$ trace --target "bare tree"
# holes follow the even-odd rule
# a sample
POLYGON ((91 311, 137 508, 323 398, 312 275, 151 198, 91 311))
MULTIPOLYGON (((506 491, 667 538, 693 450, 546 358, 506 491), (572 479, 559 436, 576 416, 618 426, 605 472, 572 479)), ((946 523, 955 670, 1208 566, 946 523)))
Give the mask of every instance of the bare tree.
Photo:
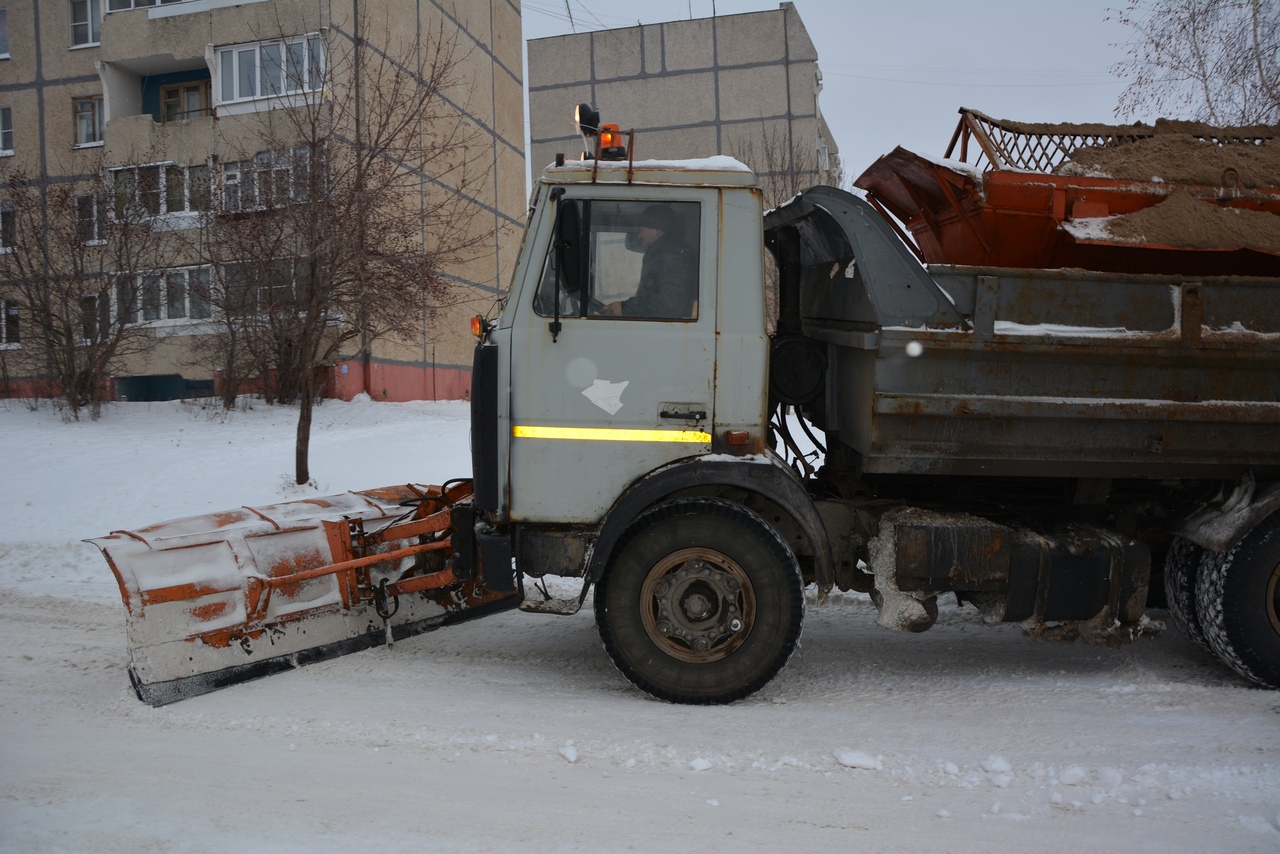
POLYGON ((758 136, 740 137, 730 145, 730 154, 751 168, 758 175, 766 209, 775 207, 810 187, 821 184, 839 186, 844 178, 835 154, 829 156, 834 163, 821 164, 816 146, 794 145, 783 126, 761 121, 758 136))
POLYGON ((110 392, 105 380, 131 358, 145 355, 156 343, 152 331, 139 322, 158 290, 147 290, 149 271, 160 269, 167 254, 165 233, 155 230, 146 210, 118 198, 108 173, 98 169, 90 177, 72 181, 35 178, 11 172, 2 186, 7 250, 0 254, 0 287, 14 304, 21 326, 21 350, 10 351, 12 372, 46 378, 45 385, 60 400, 70 418, 78 420, 84 410, 95 420, 110 392))
POLYGON ((1131 30, 1134 36, 1125 46, 1128 58, 1112 69, 1129 83, 1119 99, 1115 112, 1121 118, 1151 112, 1163 116, 1189 118, 1217 125, 1280 123, 1280 4, 1272 0, 1135 0, 1113 14, 1113 19, 1131 30))
MULTIPOLYGON (((838 187, 843 181, 843 173, 837 158, 831 154, 831 162, 821 165, 816 147, 793 148, 784 127, 761 122, 758 137, 739 138, 730 145, 731 155, 751 168, 757 175, 761 188, 764 207, 768 210, 779 206, 792 197, 816 185, 823 184, 838 187)), ((778 299, 778 271, 771 254, 766 253, 766 290, 767 326, 770 336, 776 331, 779 310, 778 299)))
POLYGON ((371 35, 367 12, 358 12, 349 29, 336 25, 292 52, 286 35, 277 36, 287 48, 276 72, 279 91, 313 90, 281 98, 280 108, 253 116, 227 138, 241 138, 237 155, 220 163, 214 212, 202 234, 205 254, 217 268, 210 297, 224 326, 213 349, 225 383, 242 375, 246 364, 262 377, 269 400, 299 404, 295 465, 296 482, 309 482, 309 445, 313 406, 321 393, 322 370, 355 347, 368 360, 371 341, 380 336, 410 335, 453 287, 445 270, 469 259, 492 243, 492 227, 484 225, 475 197, 491 167, 480 154, 491 150, 466 111, 469 88, 462 70, 466 56, 444 22, 422 33, 397 33, 386 27, 371 35))

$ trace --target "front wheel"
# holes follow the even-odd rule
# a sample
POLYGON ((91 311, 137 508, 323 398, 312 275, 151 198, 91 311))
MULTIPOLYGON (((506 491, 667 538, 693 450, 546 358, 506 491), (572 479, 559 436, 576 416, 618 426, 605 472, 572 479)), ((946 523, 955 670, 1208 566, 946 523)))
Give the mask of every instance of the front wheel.
POLYGON ((803 614, 802 579, 795 556, 784 540, 763 519, 745 507, 715 498, 690 498, 664 503, 641 515, 621 539, 595 591, 595 613, 601 640, 614 663, 635 685, 658 698, 681 703, 708 704, 733 702, 757 691, 781 670, 798 644, 803 614))
POLYGON ((1242 676, 1264 687, 1280 689, 1280 512, 1257 524, 1230 553, 1202 562, 1196 588, 1197 614, 1205 636, 1219 658, 1242 676))

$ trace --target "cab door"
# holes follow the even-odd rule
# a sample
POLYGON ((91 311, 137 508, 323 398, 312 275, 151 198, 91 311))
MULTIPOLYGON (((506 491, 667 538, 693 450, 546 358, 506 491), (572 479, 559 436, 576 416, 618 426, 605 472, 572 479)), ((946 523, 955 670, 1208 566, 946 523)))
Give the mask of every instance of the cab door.
MULTIPOLYGON (((509 416, 511 426, 507 501, 512 521, 589 524, 599 521, 627 485, 665 463, 711 450, 714 399, 718 210, 716 189, 587 185, 567 187, 553 199, 556 227, 541 236, 542 267, 537 288, 524 288, 512 320, 509 416), (648 300, 634 300, 646 262, 638 225, 654 206, 664 206, 671 233, 696 285, 696 300, 663 316, 606 313, 623 303, 635 307, 648 300)), ((649 288, 665 284, 648 275, 649 288)))

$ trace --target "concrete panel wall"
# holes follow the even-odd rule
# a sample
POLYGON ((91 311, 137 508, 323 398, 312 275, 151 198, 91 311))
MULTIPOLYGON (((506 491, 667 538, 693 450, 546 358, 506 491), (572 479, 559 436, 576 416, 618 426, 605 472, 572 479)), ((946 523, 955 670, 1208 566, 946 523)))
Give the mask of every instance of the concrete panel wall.
POLYGON ((774 11, 682 21, 533 40, 528 43, 531 145, 530 164, 536 173, 560 152, 573 159, 582 153, 582 142, 573 134, 573 108, 583 100, 598 107, 603 121, 637 129, 636 159, 694 158, 724 153, 742 157, 759 172, 784 169, 790 186, 831 182, 838 168, 836 148, 819 116, 818 97, 820 82, 816 51, 793 4, 784 2, 774 11), (820 145, 829 149, 835 169, 823 174, 815 168, 820 145), (764 154, 765 146, 788 145, 787 151, 764 154))

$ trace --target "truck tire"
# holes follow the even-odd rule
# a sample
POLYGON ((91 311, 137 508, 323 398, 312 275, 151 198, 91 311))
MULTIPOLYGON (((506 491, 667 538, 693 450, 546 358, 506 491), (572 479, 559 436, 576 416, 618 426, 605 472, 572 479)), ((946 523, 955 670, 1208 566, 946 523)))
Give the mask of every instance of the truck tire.
POLYGON ((770 525, 748 508, 716 498, 689 498, 663 503, 642 514, 621 538, 595 588, 595 615, 604 647, 618 669, 638 687, 656 697, 675 703, 710 704, 734 702, 759 690, 783 668, 797 645, 803 617, 803 590, 800 570, 792 550, 770 525))
POLYGON ((1197 614, 1204 633, 1214 653, 1226 664, 1245 678, 1267 688, 1280 688, 1280 514, 1273 514, 1253 528, 1235 548, 1223 555, 1202 562, 1196 589, 1197 614))
POLYGON ((1215 554, 1182 537, 1175 537, 1170 545, 1164 565, 1164 587, 1168 608, 1172 621, 1195 646, 1210 656, 1216 656, 1202 630, 1196 607, 1196 584, 1201 563, 1206 557, 1212 559, 1215 554))

